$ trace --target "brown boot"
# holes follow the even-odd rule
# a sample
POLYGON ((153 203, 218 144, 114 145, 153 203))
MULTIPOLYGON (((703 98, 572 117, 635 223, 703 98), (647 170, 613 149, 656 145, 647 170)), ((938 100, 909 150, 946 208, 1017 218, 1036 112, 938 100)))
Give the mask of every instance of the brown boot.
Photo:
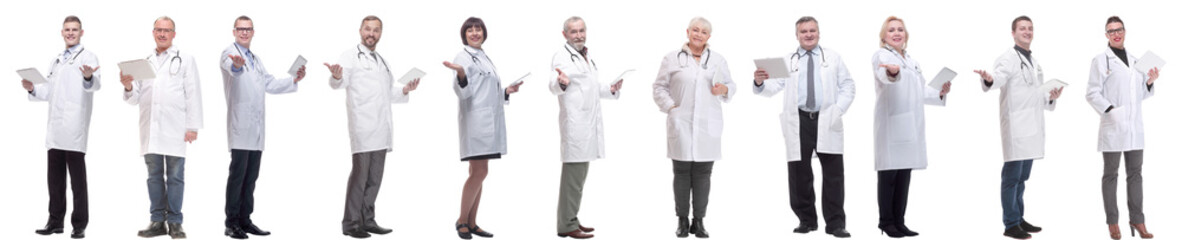
POLYGON ((1148 232, 1146 227, 1144 223, 1140 223, 1142 224, 1131 224, 1132 234, 1134 237, 1138 234, 1141 234, 1141 238, 1144 239, 1151 239, 1155 236, 1153 234, 1148 232))

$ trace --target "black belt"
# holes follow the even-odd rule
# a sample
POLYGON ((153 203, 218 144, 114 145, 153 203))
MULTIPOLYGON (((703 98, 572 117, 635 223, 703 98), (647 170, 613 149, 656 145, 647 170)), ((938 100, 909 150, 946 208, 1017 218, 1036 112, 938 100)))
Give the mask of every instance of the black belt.
POLYGON ((808 111, 798 109, 800 115, 807 115, 809 119, 815 120, 819 117, 818 116, 819 111, 810 112, 808 111))

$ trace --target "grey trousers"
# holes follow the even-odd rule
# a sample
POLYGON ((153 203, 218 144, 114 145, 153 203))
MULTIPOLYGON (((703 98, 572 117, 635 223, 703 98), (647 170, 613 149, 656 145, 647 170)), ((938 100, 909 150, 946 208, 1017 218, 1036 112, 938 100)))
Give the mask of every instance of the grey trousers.
POLYGON ((678 217, 688 217, 690 212, 691 198, 692 202, 693 218, 701 218, 705 217, 709 199, 710 187, 710 179, 712 172, 712 167, 714 162, 694 162, 673 160, 673 166, 674 178, 673 185, 676 208, 676 213, 678 217))
MULTIPOLYGON (((1143 150, 1135 150, 1123 152, 1126 162, 1127 201, 1130 218, 1130 222, 1134 224, 1140 224, 1145 222, 1142 203, 1143 199, 1142 177, 1141 173, 1143 160, 1143 150)), ((1120 165, 1120 156, 1122 152, 1103 152, 1104 166, 1104 171, 1102 179, 1102 192, 1107 224, 1118 224, 1119 216, 1116 193, 1117 189, 1118 173, 1118 169, 1120 165)))
POLYGON ((384 165, 386 157, 386 149, 368 152, 356 153, 352 155, 352 169, 349 177, 346 194, 344 217, 342 221, 342 229, 346 231, 367 226, 377 226, 374 217, 374 211, 377 195, 381 185, 384 171, 384 165))
POLYGON ((560 184, 559 199, 557 209, 557 233, 565 233, 577 230, 580 224, 577 215, 581 206, 582 192, 589 168, 589 162, 581 162, 577 163, 563 163, 560 184))

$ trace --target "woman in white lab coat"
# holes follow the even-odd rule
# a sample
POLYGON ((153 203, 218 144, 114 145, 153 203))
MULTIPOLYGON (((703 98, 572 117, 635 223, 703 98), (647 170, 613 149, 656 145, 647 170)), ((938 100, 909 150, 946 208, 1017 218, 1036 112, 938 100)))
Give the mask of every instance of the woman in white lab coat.
POLYGON ((680 50, 669 53, 664 58, 653 86, 653 98, 660 110, 667 114, 667 137, 668 157, 672 159, 674 171, 674 193, 679 226, 676 233, 680 238, 692 233, 701 238, 709 237, 702 222, 706 212, 710 187, 710 177, 714 160, 721 159, 721 135, 723 126, 722 103, 730 100, 734 93, 735 85, 731 78, 728 65, 722 55, 709 48, 707 42, 711 35, 712 29, 710 22, 702 17, 692 19, 686 32, 689 40, 680 50), (691 195, 694 218, 691 225, 688 218, 691 206, 691 195))
POLYGON ((1154 236, 1146 230, 1142 203, 1143 195, 1141 170, 1143 161, 1144 136, 1141 102, 1154 94, 1154 83, 1160 74, 1159 69, 1155 68, 1145 73, 1132 68, 1138 60, 1124 49, 1125 31, 1123 22, 1119 17, 1113 16, 1108 19, 1106 25, 1106 35, 1108 39, 1108 48, 1092 60, 1086 99, 1100 115, 1098 150, 1102 153, 1104 161, 1104 173, 1102 179, 1102 190, 1106 216, 1110 234, 1113 239, 1120 239, 1119 214, 1116 199, 1117 180, 1121 154, 1126 160, 1127 187, 1127 198, 1132 232, 1142 234, 1142 238, 1150 238, 1154 236))
POLYGON ((1056 100, 1060 95, 1062 88, 1043 91, 1043 71, 1037 60, 1032 55, 1030 48, 1033 37, 1033 22, 1028 16, 1020 16, 1012 21, 1012 34, 1016 45, 1004 51, 995 61, 992 73, 981 70, 973 71, 980 74, 983 92, 996 89, 1000 92, 1000 115, 1003 157, 1004 163, 1001 173, 1001 198, 1003 214, 1004 235, 1017 239, 1024 239, 1032 237, 1029 233, 1041 232, 1041 228, 1031 224, 1024 219, 1024 197, 1025 183, 1030 177, 1033 161, 1044 157, 1045 137, 1044 111, 1054 111, 1056 100))
POLYGON ((905 225, 904 218, 912 169, 924 169, 927 165, 926 139, 924 116, 924 104, 943 106, 946 100, 945 96, 950 89, 950 82, 944 84, 942 89, 933 88, 928 86, 917 61, 910 56, 906 51, 909 34, 905 27, 902 19, 892 16, 883 23, 880 33, 880 48, 875 54, 872 60, 872 67, 875 74, 876 100, 874 129, 875 141, 875 158, 878 181, 879 228, 890 237, 915 236, 919 234, 912 231, 905 225))
POLYGON ((475 222, 482 192, 482 184, 488 173, 488 159, 498 159, 507 152, 505 119, 503 106, 508 103, 509 95, 516 92, 520 84, 503 88, 495 67, 481 46, 487 38, 487 29, 480 18, 470 17, 463 24, 460 32, 464 48, 455 58, 453 62, 443 62, 445 66, 456 71, 456 80, 452 86, 459 99, 459 127, 461 160, 469 163, 469 177, 463 187, 460 216, 456 223, 456 229, 460 238, 470 239, 472 234, 484 237, 492 237, 491 233, 482 230, 475 222))

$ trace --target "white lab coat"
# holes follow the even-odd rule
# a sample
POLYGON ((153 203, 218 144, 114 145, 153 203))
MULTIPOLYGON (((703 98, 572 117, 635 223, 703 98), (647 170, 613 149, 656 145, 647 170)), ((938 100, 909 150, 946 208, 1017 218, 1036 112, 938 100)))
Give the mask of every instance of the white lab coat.
MULTIPOLYGON (((1091 68, 1086 96, 1088 101, 1101 117, 1099 132, 1098 150, 1102 152, 1119 152, 1144 149, 1144 128, 1142 120, 1142 107, 1141 102, 1154 94, 1154 89, 1147 86, 1148 75, 1126 65, 1123 61, 1119 59, 1111 49, 1107 49, 1092 60, 1091 68), (1110 105, 1114 107, 1110 112, 1105 112, 1110 105)), ((1127 58, 1130 65, 1134 65, 1138 60, 1126 49, 1127 58)))
POLYGON ((721 159, 721 138, 723 127, 722 102, 729 102, 736 90, 736 85, 732 80, 727 63, 723 56, 708 47, 704 50, 701 60, 696 62, 687 46, 683 45, 682 50, 670 52, 663 59, 657 77, 653 84, 653 99, 660 110, 667 114, 667 157, 675 160, 695 162, 709 162, 721 159), (720 97, 711 94, 715 72, 721 72, 719 81, 728 87, 728 92, 720 97))
POLYGON ((225 49, 221 55, 220 65, 224 87, 227 107, 227 129, 228 144, 230 149, 262 151, 264 147, 265 111, 265 93, 278 94, 295 92, 298 86, 294 82, 293 77, 277 78, 267 72, 259 57, 253 53, 254 58, 252 59, 246 55, 248 49, 242 48, 235 43, 225 49), (239 56, 246 58, 246 63, 237 73, 233 69, 233 61, 228 57, 232 55, 239 56))
MULTIPOLYGON (((818 123, 816 152, 810 156, 817 158, 816 153, 837 154, 843 154, 844 132, 842 117, 851 106, 855 93, 855 84, 839 54, 832 50, 818 46, 814 56, 814 65, 819 71, 813 75, 820 89, 817 93, 818 100, 821 104, 817 119, 818 123), (823 51, 824 58, 820 56, 823 51)), ((798 94, 798 81, 808 81, 802 67, 794 66, 788 66, 789 70, 794 69, 787 78, 774 78, 765 80, 762 86, 754 86, 753 90, 755 94, 767 97, 771 97, 784 90, 783 111, 780 115, 781 125, 786 145, 787 157, 788 161, 797 161, 801 160, 800 124, 798 94)), ((802 66, 807 65, 807 55, 799 57, 799 62, 791 55, 785 57, 789 64, 798 63, 802 66)))
POLYGON ((904 169, 925 169, 927 165, 926 136, 924 110, 924 104, 943 106, 947 99, 941 99, 939 95, 940 90, 928 86, 918 62, 909 55, 902 56, 888 46, 877 51, 872 60, 872 67, 875 74, 876 98, 874 131, 875 141, 875 167, 877 171, 904 169), (899 74, 894 78, 889 77, 886 68, 878 66, 881 64, 892 64, 900 66, 899 74))
POLYGON ((586 162, 605 157, 605 141, 600 99, 618 99, 619 93, 612 94, 610 83, 601 85, 598 79, 598 72, 597 67, 593 61, 586 58, 568 44, 564 44, 563 50, 559 50, 553 55, 551 69, 558 68, 570 78, 570 84, 563 89, 557 79, 558 73, 552 70, 549 86, 551 92, 557 96, 559 104, 559 123, 561 135, 561 154, 563 162, 586 162))
POLYGON ((90 82, 86 82, 80 69, 84 65, 95 67, 100 67, 96 55, 81 45, 73 47, 69 59, 61 52, 50 65, 49 70, 51 74, 45 78, 49 82, 34 85, 33 93, 28 94, 29 101, 49 101, 49 106, 45 144, 46 148, 81 152, 85 153, 87 149, 89 125, 92 113, 93 99, 93 92, 100 89, 101 75, 99 71, 95 71, 90 82))
POLYGON ((382 150, 388 152, 392 151, 392 112, 390 104, 397 103, 405 103, 409 101, 409 95, 403 94, 402 86, 397 85, 387 63, 382 56, 359 44, 354 48, 344 51, 337 62, 342 68, 342 79, 335 79, 330 75, 328 81, 333 90, 346 88, 346 100, 351 148, 352 154, 382 150))
POLYGON ((146 57, 155 71, 156 79, 135 79, 132 83, 132 91, 124 91, 123 98, 128 104, 140 106, 140 128, 141 154, 156 154, 180 157, 185 157, 187 143, 183 140, 187 131, 197 131, 203 127, 202 103, 199 77, 195 59, 191 55, 180 53, 174 45, 159 55, 155 54, 146 57))
POLYGON ((464 45, 464 49, 455 56, 453 63, 463 66, 467 80, 467 86, 460 88, 458 79, 453 80, 453 89, 458 98, 459 106, 458 122, 459 126, 460 153, 461 158, 492 154, 507 154, 507 138, 504 111, 504 105, 509 104, 495 67, 484 51, 464 45))
POLYGON ((1041 90, 1043 82, 1043 71, 1036 58, 1032 56, 1030 61, 1015 49, 1011 48, 999 56, 995 61, 992 73, 993 83, 988 86, 981 80, 983 91, 995 89, 1001 90, 999 112, 1001 128, 1003 156, 1003 160, 1007 162, 1044 158, 1045 146, 1045 130, 1044 111, 1053 111, 1056 104, 1050 102, 1049 93, 1041 90))

